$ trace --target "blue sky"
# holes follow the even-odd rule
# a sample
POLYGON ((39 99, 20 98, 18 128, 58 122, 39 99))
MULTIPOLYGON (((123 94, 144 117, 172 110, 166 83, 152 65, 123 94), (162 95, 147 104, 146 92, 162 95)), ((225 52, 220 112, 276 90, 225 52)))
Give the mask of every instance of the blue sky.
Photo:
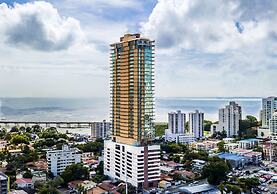
POLYGON ((99 0, 81 0, 75 1, 67 0, 29 1, 22 0, 18 1, 0 1, 0 86, 1 96, 12 96, 76 97, 109 96, 109 43, 117 42, 124 33, 141 33, 145 36, 155 40, 157 45, 155 70, 156 88, 156 96, 264 96, 277 95, 277 90, 275 78, 277 73, 277 2, 269 0, 262 1, 256 0, 209 0, 205 1, 197 0, 111 0, 107 1, 99 0))

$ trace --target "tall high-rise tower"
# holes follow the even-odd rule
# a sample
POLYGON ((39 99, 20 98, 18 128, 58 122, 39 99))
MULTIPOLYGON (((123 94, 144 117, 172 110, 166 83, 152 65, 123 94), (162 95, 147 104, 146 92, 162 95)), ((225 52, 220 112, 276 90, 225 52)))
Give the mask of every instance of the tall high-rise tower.
POLYGON ((154 88, 153 73, 154 57, 154 41, 140 37, 140 34, 125 34, 118 43, 111 44, 111 112, 112 134, 112 139, 104 142, 104 173, 112 178, 126 181, 139 188, 146 188, 152 185, 156 185, 160 177, 160 145, 150 145, 151 141, 154 136, 154 88))
POLYGON ((261 113, 262 125, 264 127, 269 127, 269 121, 272 117, 272 116, 277 109, 277 97, 269 97, 267 98, 263 98, 262 101, 262 109, 261 113))
POLYGON ((179 110, 176 112, 174 112, 168 113, 168 129, 172 132, 170 133, 176 134, 176 133, 180 134, 184 134, 185 132, 186 117, 185 113, 183 113, 179 110))
POLYGON ((111 97, 112 109, 111 114, 113 139, 117 142, 133 145, 139 145, 146 142, 154 136, 154 116, 153 75, 154 41, 140 37, 140 34, 127 34, 120 38, 120 43, 111 44, 111 97))
POLYGON ((227 137, 230 137, 237 136, 239 131, 239 123, 242 118, 242 115, 241 106, 234 102, 230 102, 225 108, 219 109, 219 127, 218 125, 219 131, 226 131, 227 135, 227 137))
POLYGON ((200 112, 197 110, 194 111, 196 112, 189 113, 189 130, 192 135, 196 138, 201 138, 203 137, 204 125, 204 113, 200 112))

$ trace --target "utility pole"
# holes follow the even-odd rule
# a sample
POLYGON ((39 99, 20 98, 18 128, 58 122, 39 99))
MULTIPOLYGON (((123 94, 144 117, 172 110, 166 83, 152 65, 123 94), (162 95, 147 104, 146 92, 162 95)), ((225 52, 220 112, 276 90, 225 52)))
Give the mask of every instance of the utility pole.
POLYGON ((128 194, 128 188, 127 175, 127 170, 125 174, 126 180, 126 194, 128 194))
POLYGON ((272 136, 270 136, 269 141, 269 162, 271 165, 272 161, 272 147, 271 142, 272 136))

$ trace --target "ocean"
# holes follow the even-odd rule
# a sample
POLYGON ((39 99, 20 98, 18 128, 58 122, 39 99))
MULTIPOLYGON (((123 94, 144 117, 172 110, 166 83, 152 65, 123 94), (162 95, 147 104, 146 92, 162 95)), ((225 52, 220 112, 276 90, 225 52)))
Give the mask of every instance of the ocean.
MULTIPOLYGON (((108 98, 0 98, 0 119, 24 121, 96 121, 109 120, 110 103, 108 98)), ((247 115, 252 115, 258 117, 261 107, 261 97, 211 97, 207 98, 193 97, 158 97, 155 102, 156 122, 167 122, 167 113, 172 111, 181 110, 186 113, 192 112, 197 109, 205 113, 205 119, 214 121, 218 121, 218 109, 223 107, 229 103, 229 101, 236 101, 242 108, 243 118, 247 115)))

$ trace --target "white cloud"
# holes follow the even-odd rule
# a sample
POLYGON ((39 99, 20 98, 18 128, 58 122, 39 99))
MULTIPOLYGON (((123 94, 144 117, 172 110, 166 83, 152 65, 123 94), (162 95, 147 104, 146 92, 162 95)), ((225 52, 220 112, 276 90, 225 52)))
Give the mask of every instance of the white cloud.
POLYGON ((157 61, 156 65, 157 91, 158 95, 165 96, 264 96, 277 94, 275 75, 277 74, 277 35, 277 2, 268 0, 263 1, 253 0, 231 0, 233 1, 220 0, 216 1, 212 0, 174 0, 170 1, 164 0, 159 0, 149 17, 147 21, 141 23, 141 30, 144 35, 156 40, 157 48, 157 61))
POLYGON ((21 4, 16 4, 12 7, 7 6, 5 3, 0 4, 0 27, 1 25, 0 33, 4 39, 5 43, 9 44, 13 46, 17 46, 31 48, 37 50, 47 51, 51 51, 67 49, 73 45, 80 42, 84 41, 84 37, 78 20, 70 17, 64 17, 60 16, 56 8, 55 8, 49 3, 42 1, 34 1, 36 2, 21 4))
POLYGON ((204 1, 200 0, 174 0, 170 1, 164 0, 159 0, 149 17, 148 21, 142 24, 142 31, 146 36, 150 36, 157 40, 158 47, 165 48, 180 48, 201 50, 205 52, 224 52, 230 49, 237 49, 250 45, 255 46, 255 44, 265 41, 277 32, 276 21, 277 23, 277 14, 276 9, 272 11, 272 8, 276 8, 277 2, 273 1, 253 1, 247 3, 243 0, 236 0, 232 1, 220 0, 217 1, 211 0, 204 1), (260 9, 264 4, 267 4, 266 9, 260 9), (268 5, 272 3, 272 7, 268 5))
MULTIPOLYGON (((109 0, 105 1, 101 0, 80 0, 75 2, 80 5, 82 5, 91 6, 97 8, 115 7, 131 8, 135 8, 139 5, 141 5, 140 1, 134 0, 109 0)), ((71 3, 69 4, 75 3, 71 1, 73 0, 65 0, 64 4, 65 3, 71 3)))

